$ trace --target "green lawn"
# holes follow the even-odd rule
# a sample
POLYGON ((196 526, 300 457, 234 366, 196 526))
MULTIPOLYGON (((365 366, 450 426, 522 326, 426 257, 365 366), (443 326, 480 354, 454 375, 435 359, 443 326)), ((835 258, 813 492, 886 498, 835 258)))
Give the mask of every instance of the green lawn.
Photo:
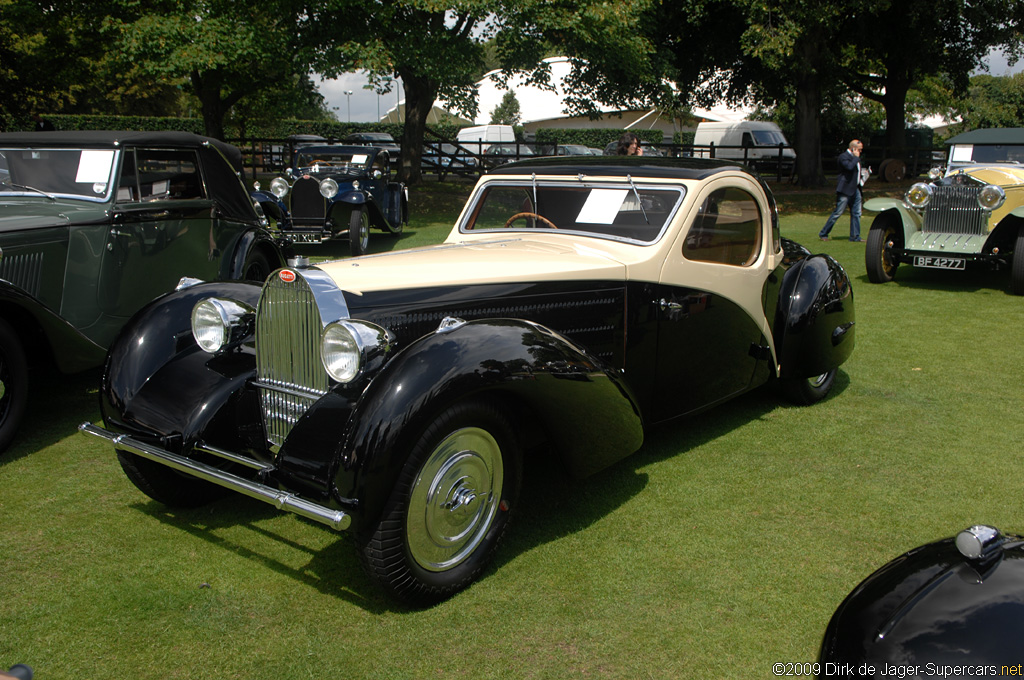
MULTIPOLYGON (((975 522, 1024 531, 1018 509, 1024 446, 1024 404, 1018 351, 1024 346, 1024 300, 1007 294, 1007 274, 900 271, 894 284, 870 285, 865 278, 863 244, 815 239, 832 202, 827 192, 818 198, 780 196, 783 235, 836 256, 855 280, 858 349, 843 367, 831 398, 811 408, 789 407, 770 390, 760 390, 691 420, 654 430, 638 453, 596 476, 579 482, 533 460, 516 520, 491 570, 467 591, 427 611, 406 611, 390 603, 361 572, 348 539, 324 527, 237 496, 191 512, 170 511, 142 495, 126 480, 107 445, 75 433, 77 423, 96 418, 96 372, 74 378, 40 374, 24 433, 0 461, 0 524, 4 537, 0 569, 0 667, 23 661, 35 667, 39 680, 91 678, 402 678, 769 678, 773 662, 814 662, 827 618, 849 590, 876 567, 913 546, 950 535, 975 522)), ((400 240, 373 233, 374 251, 442 239, 457 214, 466 185, 445 184, 414 192, 413 223, 400 240)), ((833 233, 846 235, 846 216, 833 233)))

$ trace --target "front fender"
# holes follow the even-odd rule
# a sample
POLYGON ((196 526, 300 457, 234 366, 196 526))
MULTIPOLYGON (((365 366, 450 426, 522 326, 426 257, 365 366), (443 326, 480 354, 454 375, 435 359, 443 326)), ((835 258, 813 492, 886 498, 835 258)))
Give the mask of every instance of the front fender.
POLYGON ((196 302, 211 297, 230 298, 256 307, 261 288, 258 284, 239 282, 216 282, 197 285, 161 296, 139 311, 121 331, 109 350, 101 386, 100 403, 104 422, 113 430, 161 438, 170 437, 179 444, 198 437, 225 402, 254 370, 255 360, 251 353, 237 350, 217 358, 199 349, 191 334, 191 312, 196 302))
POLYGON ((879 213, 872 221, 871 229, 886 227, 890 225, 896 225, 903 237, 902 243, 909 243, 911 236, 922 229, 922 216, 910 209, 900 200, 889 198, 876 198, 865 202, 864 208, 879 213))
POLYGON ((573 475, 584 476, 597 471, 635 451, 643 442, 643 428, 636 402, 615 372, 607 369, 566 338, 539 325, 520 319, 477 320, 423 337, 392 359, 369 385, 353 413, 335 481, 338 494, 359 499, 362 519, 377 517, 391 493, 414 442, 443 409, 457 401, 493 395, 521 413, 523 427, 536 427, 553 440, 555 450, 573 475))
POLYGON ((798 378, 816 376, 841 365, 852 353, 855 342, 855 321, 853 291, 848 275, 837 261, 825 254, 816 254, 800 260, 785 272, 779 296, 779 303, 773 328, 780 365, 780 376, 798 378))

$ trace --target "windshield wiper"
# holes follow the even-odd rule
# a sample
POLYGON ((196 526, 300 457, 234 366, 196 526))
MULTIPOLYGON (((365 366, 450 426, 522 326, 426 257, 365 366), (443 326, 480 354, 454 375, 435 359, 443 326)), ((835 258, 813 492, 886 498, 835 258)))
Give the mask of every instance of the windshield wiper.
POLYGON ((650 223, 645 209, 636 187, 631 176, 627 174, 627 179, 629 182, 635 196, 640 207, 646 223, 649 225, 650 223))
POLYGON ((3 182, 8 186, 14 187, 20 189, 36 192, 45 196, 52 201, 57 201, 56 197, 47 192, 34 187, 19 184, 10 182, 3 182))

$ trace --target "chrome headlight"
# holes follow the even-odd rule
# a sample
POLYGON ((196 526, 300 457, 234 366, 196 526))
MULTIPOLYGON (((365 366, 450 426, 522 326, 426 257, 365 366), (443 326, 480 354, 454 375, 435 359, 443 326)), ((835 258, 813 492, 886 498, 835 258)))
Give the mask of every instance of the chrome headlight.
POLYGON ((278 177, 271 181, 270 188, 271 193, 280 199, 287 195, 290 188, 289 184, 285 179, 278 177))
POLYGON ((326 178, 319 183, 319 190, 322 196, 329 199, 335 196, 338 192, 339 187, 337 182, 331 178, 326 178))
POLYGON ((331 323, 324 329, 321 340, 321 358, 324 367, 330 377, 342 383, 350 382, 366 370, 376 368, 390 349, 393 339, 390 333, 377 325, 357 319, 346 319, 331 323))
POLYGON ((933 194, 933 189, 931 185, 926 183, 915 183, 907 192, 905 199, 908 204, 915 208, 924 208, 929 202, 933 194))
POLYGON ((944 173, 943 168, 939 166, 935 166, 929 169, 928 176, 930 180, 936 180, 942 177, 944 173))
POLYGON ((353 180, 352 182, 352 186, 353 190, 358 190, 361 186, 358 180, 353 180))
POLYGON ((191 319, 193 337, 202 350, 212 353, 216 353, 239 342, 251 333, 255 317, 255 311, 250 306, 231 300, 210 298, 201 301, 194 306, 191 319))
POLYGON ((982 188, 978 195, 978 204, 985 210, 993 211, 999 208, 1005 200, 1005 191, 999 186, 990 184, 982 188))

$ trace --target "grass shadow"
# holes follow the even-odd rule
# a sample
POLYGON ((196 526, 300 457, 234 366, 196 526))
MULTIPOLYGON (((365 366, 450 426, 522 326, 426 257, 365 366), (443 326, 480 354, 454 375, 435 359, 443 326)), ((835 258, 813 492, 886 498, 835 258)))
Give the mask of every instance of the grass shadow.
POLYGON ((100 417, 98 394, 102 372, 102 367, 71 375, 62 374, 50 365, 31 368, 29 375, 30 385, 24 421, 11 446, 0 455, 0 466, 52 445, 77 431, 78 425, 86 421, 95 421, 100 417))
MULTIPOLYGON (((782 403, 777 391, 767 385, 694 417, 686 417, 651 428, 641 449, 601 472, 584 479, 572 478, 561 466, 550 464, 551 452, 536 451, 526 460, 524 483, 515 518, 503 543, 488 571, 500 569, 525 552, 586 529, 629 501, 646 487, 650 476, 642 470, 651 463, 687 452, 770 412, 782 403)), ((390 600, 361 568, 351 536, 334 533, 312 521, 295 516, 296 520, 338 537, 323 547, 315 547, 267 526, 281 513, 262 502, 233 494, 208 506, 192 510, 169 509, 154 501, 135 504, 134 508, 161 522, 289 578, 374 613, 414 611, 390 600), (309 561, 300 567, 291 566, 256 548, 264 538, 309 555, 309 561), (219 530, 243 527, 254 536, 251 542, 224 537, 219 530)), ((841 392, 849 383, 849 377, 840 371, 833 394, 841 392)))
MULTIPOLYGON (((993 292, 1002 292, 1011 296, 1009 275, 1005 272, 974 268, 963 271, 945 271, 937 269, 916 268, 909 265, 901 265, 897 271, 896 277, 886 285, 915 290, 929 290, 939 292, 975 292, 986 290, 993 292)), ((865 285, 872 285, 866 274, 856 277, 857 281, 865 285)))
POLYGON ((327 595, 344 600, 372 613, 404 611, 403 607, 389 600, 364 572, 356 555, 354 543, 347 534, 335 532, 311 520, 293 515, 294 521, 306 523, 315 530, 322 531, 335 538, 325 546, 312 546, 264 525, 280 517, 281 513, 270 505, 243 496, 232 494, 212 504, 194 509, 171 509, 155 501, 136 503, 131 507, 165 524, 276 573, 283 575, 327 595), (309 556, 309 561, 300 567, 292 566, 256 548, 264 539, 309 556), (218 530, 245 528, 253 538, 250 542, 222 536, 218 530))

